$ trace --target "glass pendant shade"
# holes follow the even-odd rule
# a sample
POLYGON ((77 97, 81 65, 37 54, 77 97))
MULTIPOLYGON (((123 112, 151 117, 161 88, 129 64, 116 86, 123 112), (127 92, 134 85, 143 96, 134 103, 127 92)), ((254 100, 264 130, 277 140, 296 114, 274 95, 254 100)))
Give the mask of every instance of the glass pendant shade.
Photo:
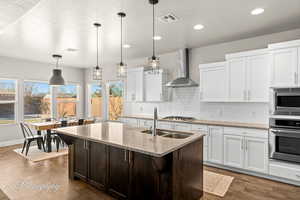
POLYGON ((124 63, 120 62, 119 64, 118 62, 117 69, 117 77, 121 79, 126 78, 127 74, 127 65, 124 63))
POLYGON ((98 66, 94 68, 93 73, 93 80, 96 80, 101 81, 102 79, 102 68, 101 68, 98 66))
POLYGON ((60 58, 61 60, 62 56, 60 55, 53 55, 52 57, 56 59, 57 59, 56 65, 56 69, 53 69, 53 74, 49 81, 49 85, 56 86, 65 85, 65 82, 63 77, 62 76, 62 70, 60 69, 58 69, 58 63, 60 58))

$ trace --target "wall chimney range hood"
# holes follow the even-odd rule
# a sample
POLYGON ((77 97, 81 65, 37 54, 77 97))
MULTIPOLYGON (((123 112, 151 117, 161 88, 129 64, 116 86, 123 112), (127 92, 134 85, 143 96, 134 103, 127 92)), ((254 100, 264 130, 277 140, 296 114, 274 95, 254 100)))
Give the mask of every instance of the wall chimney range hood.
POLYGON ((179 51, 180 57, 180 67, 178 71, 178 74, 176 79, 171 81, 166 84, 166 87, 174 88, 187 87, 198 87, 199 85, 194 81, 190 79, 189 74, 189 49, 183 49, 179 51))

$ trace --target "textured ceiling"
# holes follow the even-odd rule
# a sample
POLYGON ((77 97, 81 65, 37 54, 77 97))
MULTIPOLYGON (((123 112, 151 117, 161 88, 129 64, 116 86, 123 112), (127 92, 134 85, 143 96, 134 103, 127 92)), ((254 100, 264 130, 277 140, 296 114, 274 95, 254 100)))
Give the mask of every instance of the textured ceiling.
MULTIPOLYGON (((95 30, 92 24, 97 21, 103 24, 101 35, 102 62, 119 62, 120 22, 116 14, 122 8, 127 14, 125 21, 125 40, 133 47, 125 51, 126 59, 151 55, 151 18, 152 10, 147 0, 43 0, 33 7, 38 1, 30 0, 16 1, 0 0, 0 23, 4 24, 0 36, 0 55, 44 62, 53 62, 50 54, 57 53, 63 54, 63 64, 78 67, 90 67, 95 65, 96 51, 95 47, 96 37, 95 30), (79 50, 75 52, 67 52, 66 48, 74 48, 79 50), (29 8, 33 8, 24 15, 23 15, 29 8), (11 10, 7 8, 13 5, 11 10)), ((252 37, 260 35, 283 31, 300 27, 300 0, 160 0, 157 9, 157 16, 173 13, 180 19, 176 22, 169 25, 158 21, 157 26, 157 33, 164 38, 157 43, 158 53, 169 52, 179 48, 201 46, 252 37), (250 15, 251 10, 257 7, 262 7, 266 10, 264 14, 257 16, 250 15), (198 31, 193 30, 193 26, 199 23, 203 24, 205 29, 198 31)))

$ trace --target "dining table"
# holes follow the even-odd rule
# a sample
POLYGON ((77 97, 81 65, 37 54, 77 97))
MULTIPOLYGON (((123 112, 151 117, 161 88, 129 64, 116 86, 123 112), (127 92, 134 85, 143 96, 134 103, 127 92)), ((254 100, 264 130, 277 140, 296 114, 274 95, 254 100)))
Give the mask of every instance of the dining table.
MULTIPOLYGON (((54 121, 40 122, 29 122, 28 125, 29 125, 34 129, 36 130, 38 135, 42 135, 42 131, 46 131, 46 152, 50 153, 51 151, 52 153, 51 137, 52 131, 50 130, 61 127, 61 123, 62 122, 53 120, 54 121)), ((78 120, 70 120, 67 122, 67 126, 77 126, 78 124, 78 120)), ((84 125, 94 123, 95 120, 91 119, 86 119, 88 120, 84 120, 84 125)), ((41 145, 42 144, 38 143, 38 148, 41 149, 41 145)))

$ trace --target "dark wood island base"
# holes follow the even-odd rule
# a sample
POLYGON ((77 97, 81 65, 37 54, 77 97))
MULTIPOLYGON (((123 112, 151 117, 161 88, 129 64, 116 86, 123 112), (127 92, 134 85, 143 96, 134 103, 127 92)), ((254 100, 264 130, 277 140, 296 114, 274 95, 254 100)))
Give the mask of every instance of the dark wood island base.
POLYGON ((156 157, 134 151, 131 151, 105 144, 60 134, 61 138, 69 145, 69 179, 79 179, 87 183, 92 185, 118 199, 141 200, 199 200, 203 195, 203 139, 201 138, 185 146, 162 157, 156 157))

